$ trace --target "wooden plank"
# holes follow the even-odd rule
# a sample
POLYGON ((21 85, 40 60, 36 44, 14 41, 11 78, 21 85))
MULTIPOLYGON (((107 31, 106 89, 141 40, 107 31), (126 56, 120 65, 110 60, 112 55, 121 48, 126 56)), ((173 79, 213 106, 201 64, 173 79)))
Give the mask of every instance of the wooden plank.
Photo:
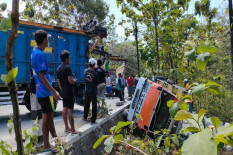
MULTIPOLYGON (((51 25, 44 24, 40 23, 37 23, 25 21, 20 20, 19 23, 19 24, 33 26, 37 27, 41 27, 49 29, 56 29, 55 26, 51 25)), ((87 35, 84 31, 76 30, 77 29, 62 28, 61 26, 61 31, 63 31, 75 33, 80 34, 87 35)), ((4 18, 0 17, 0 21, 4 18)))
POLYGON ((168 83, 168 87, 167 88, 169 92, 172 92, 173 86, 169 84, 168 83))
POLYGON ((89 49, 89 53, 92 53, 93 49, 102 41, 102 38, 99 38, 95 44, 89 49))
POLYGON ((75 33, 86 35, 87 34, 83 31, 81 31, 73 29, 63 28, 63 31, 75 33))
POLYGON ((158 84, 162 86, 163 86, 164 82, 163 81, 159 81, 158 79, 158 84))
POLYGON ((179 93, 181 95, 178 97, 182 97, 183 93, 182 95, 183 91, 184 90, 178 89, 177 92, 176 96, 178 96, 179 93))

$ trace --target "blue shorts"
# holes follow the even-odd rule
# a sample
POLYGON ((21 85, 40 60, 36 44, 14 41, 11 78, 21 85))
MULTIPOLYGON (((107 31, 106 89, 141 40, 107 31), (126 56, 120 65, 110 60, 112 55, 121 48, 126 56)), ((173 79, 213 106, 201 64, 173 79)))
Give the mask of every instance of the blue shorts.
POLYGON ((134 89, 132 85, 132 87, 128 86, 129 95, 130 94, 134 94, 134 89))
POLYGON ((106 93, 112 93, 112 89, 111 86, 107 86, 106 89, 106 93))

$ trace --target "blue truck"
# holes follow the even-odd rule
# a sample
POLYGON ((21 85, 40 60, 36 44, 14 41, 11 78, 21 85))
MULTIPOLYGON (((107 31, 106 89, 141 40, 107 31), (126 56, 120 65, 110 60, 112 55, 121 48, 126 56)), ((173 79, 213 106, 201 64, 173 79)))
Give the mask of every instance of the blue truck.
MULTIPOLYGON (((36 46, 36 43, 34 38, 34 34, 37 30, 42 29, 46 31, 51 36, 49 40, 49 47, 46 48, 45 51, 48 63, 49 72, 53 83, 54 88, 58 89, 57 84, 56 70, 61 63, 60 54, 62 50, 67 50, 71 52, 70 64, 74 78, 77 78, 77 84, 75 90, 76 99, 82 100, 83 95, 84 83, 84 71, 86 68, 86 63, 89 57, 89 45, 88 40, 94 36, 98 36, 98 34, 94 32, 94 33, 65 28, 42 24, 23 21, 20 21, 18 31, 19 29, 19 34, 15 41, 13 51, 13 62, 15 67, 18 67, 18 73, 16 78, 16 82, 18 86, 19 104, 25 105, 30 111, 30 79, 31 57, 31 53, 36 46)), ((0 75, 6 74, 5 60, 5 56, 6 42, 9 35, 9 31, 0 31, 0 75)), ((11 104, 9 94, 6 86, 3 81, 0 80, 0 104, 11 104)))

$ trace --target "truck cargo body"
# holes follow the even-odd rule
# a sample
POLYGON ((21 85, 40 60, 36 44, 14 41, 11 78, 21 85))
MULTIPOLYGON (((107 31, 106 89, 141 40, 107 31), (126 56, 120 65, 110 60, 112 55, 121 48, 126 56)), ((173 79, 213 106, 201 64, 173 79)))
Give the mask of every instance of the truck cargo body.
MULTIPOLYGON (((70 64, 73 74, 73 78, 77 78, 77 86, 80 86, 84 81, 84 71, 86 68, 86 63, 88 60, 88 53, 87 55, 88 47, 88 41, 89 39, 85 32, 69 29, 58 28, 53 26, 47 25, 21 21, 18 29, 19 33, 15 41, 13 51, 13 59, 14 67, 18 67, 18 73, 16 79, 16 83, 23 87, 21 87, 18 89, 25 90, 29 88, 30 80, 31 56, 31 53, 37 45, 34 38, 34 34, 37 30, 42 29, 46 31, 52 37, 49 37, 49 47, 46 48, 44 52, 46 56, 48 64, 48 68, 54 87, 57 87, 57 81, 56 70, 61 63, 60 54, 63 50, 68 50, 70 53, 70 64)), ((0 74, 6 74, 5 60, 4 55, 5 57, 6 43, 9 36, 9 31, 0 31, 0 74)), ((0 91, 6 91, 5 87, 4 82, 0 80, 0 91)))

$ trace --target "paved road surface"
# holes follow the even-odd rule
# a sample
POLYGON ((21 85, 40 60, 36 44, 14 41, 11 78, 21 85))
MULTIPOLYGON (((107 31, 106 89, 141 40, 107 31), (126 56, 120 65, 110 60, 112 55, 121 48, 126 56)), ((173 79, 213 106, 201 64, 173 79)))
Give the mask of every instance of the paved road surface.
MULTIPOLYGON (((15 139, 15 135, 11 136, 8 131, 7 122, 9 119, 9 115, 13 113, 12 106, 13 105, 3 105, 5 106, 0 106, 0 141, 1 139, 5 141, 9 144, 14 148, 16 147, 15 139)), ((62 117, 62 110, 63 106, 62 105, 62 101, 59 101, 56 111, 55 118, 54 117, 55 126, 57 133, 58 137, 63 136, 65 135, 64 128, 64 123, 62 117)), ((31 115, 30 113, 23 104, 19 106, 20 110, 21 118, 21 123, 22 131, 26 129, 30 130, 32 126, 31 115)), ((75 124, 76 128, 78 128, 85 124, 87 123, 83 121, 82 121, 81 117, 83 116, 83 106, 82 106, 75 104, 74 109, 75 124)), ((110 109, 114 109, 116 106, 116 102, 120 101, 118 97, 114 97, 113 99, 106 99, 107 104, 109 108, 110 109)))

